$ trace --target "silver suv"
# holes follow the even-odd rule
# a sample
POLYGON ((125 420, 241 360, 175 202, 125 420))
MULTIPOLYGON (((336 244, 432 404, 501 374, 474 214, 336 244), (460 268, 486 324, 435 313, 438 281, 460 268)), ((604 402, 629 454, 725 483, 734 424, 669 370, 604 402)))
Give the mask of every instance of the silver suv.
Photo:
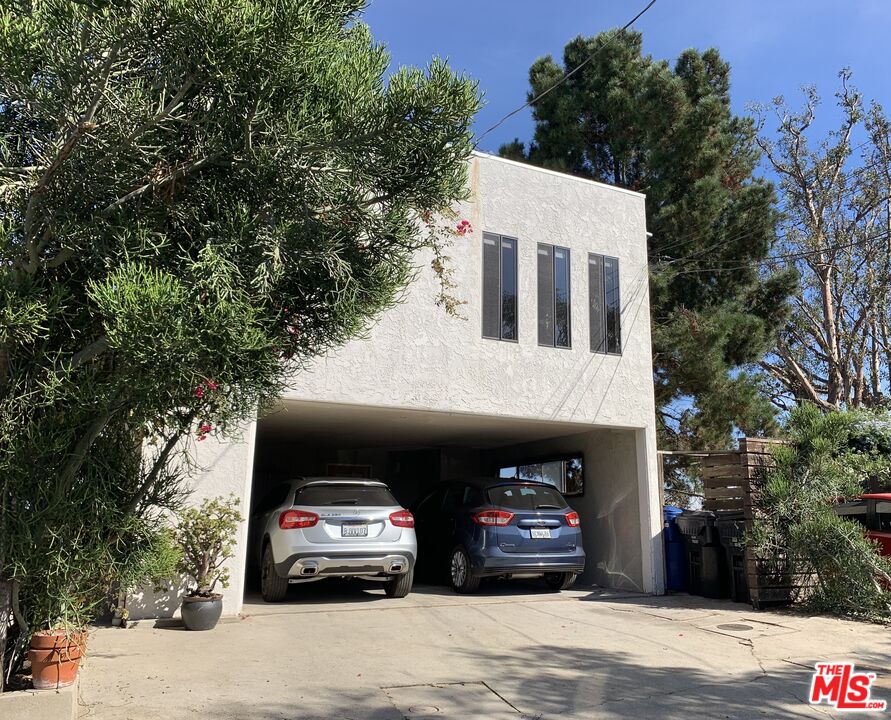
POLYGON ((383 581, 388 597, 405 597, 411 590, 417 549, 413 515, 396 501, 385 484, 378 481, 349 478, 310 478, 292 480, 273 487, 257 506, 252 525, 259 554, 262 598, 269 602, 281 601, 285 596, 289 583, 311 582, 326 577, 365 577, 383 581))

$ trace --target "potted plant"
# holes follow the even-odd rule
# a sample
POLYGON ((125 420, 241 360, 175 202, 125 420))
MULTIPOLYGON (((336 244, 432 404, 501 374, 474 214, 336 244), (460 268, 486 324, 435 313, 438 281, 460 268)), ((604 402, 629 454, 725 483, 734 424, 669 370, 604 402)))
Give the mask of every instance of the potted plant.
POLYGON ((215 591, 216 587, 227 588, 229 583, 229 570, 225 566, 225 562, 234 555, 233 549, 238 525, 243 519, 238 510, 239 500, 234 494, 227 497, 220 497, 204 500, 199 506, 188 508, 181 513, 176 532, 176 537, 181 553, 178 569, 181 573, 194 581, 194 586, 184 595, 181 608, 183 622, 188 630, 210 630, 217 624, 222 612, 222 595, 215 591))
POLYGON ((86 630, 74 630, 64 627, 36 631, 31 637, 28 658, 31 664, 32 684, 35 689, 55 689, 72 685, 77 678, 80 662, 85 650, 87 635, 86 630))

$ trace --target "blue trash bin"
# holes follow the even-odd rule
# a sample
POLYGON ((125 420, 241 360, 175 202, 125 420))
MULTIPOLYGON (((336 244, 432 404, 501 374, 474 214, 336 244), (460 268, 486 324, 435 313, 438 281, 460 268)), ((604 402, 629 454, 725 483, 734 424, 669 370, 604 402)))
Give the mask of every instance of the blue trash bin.
POLYGON ((683 592, 688 590, 688 573, 686 551, 683 537, 677 526, 676 519, 684 510, 675 506, 664 506, 664 525, 663 534, 666 563, 666 589, 670 592, 683 592))

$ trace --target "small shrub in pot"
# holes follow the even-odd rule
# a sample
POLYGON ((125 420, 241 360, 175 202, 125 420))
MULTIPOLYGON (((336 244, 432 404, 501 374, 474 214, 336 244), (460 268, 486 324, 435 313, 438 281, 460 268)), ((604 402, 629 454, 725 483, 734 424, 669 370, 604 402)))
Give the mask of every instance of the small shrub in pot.
POLYGON ((188 508, 181 513, 176 531, 176 538, 182 554, 178 569, 195 583, 183 598, 181 610, 184 623, 189 630, 209 630, 215 626, 222 612, 222 595, 216 591, 216 587, 227 588, 229 583, 229 572, 224 563, 234 555, 234 547, 238 524, 244 520, 238 510, 239 500, 235 495, 204 500, 199 506, 188 508))

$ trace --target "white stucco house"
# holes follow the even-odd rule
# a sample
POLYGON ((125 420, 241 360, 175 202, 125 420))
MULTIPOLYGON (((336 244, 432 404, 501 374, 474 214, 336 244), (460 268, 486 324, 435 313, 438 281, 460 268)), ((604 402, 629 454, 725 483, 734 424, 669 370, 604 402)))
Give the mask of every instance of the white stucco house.
MULTIPOLYGON (((366 336, 324 356, 298 375, 274 411, 247 427, 240 443, 209 440, 199 446, 199 463, 205 468, 195 479, 195 500, 235 492, 247 509, 269 484, 298 475, 355 474, 384 479, 405 505, 439 479, 486 475, 540 476, 558 485, 581 516, 588 563, 582 582, 653 593, 664 591, 650 331, 644 195, 483 154, 474 154, 469 168, 470 198, 458 211, 473 227, 449 249, 463 320, 435 306, 439 283, 431 271, 423 269, 399 305, 385 313, 366 336)), ((256 582, 246 576, 248 526, 243 523, 224 605, 227 614, 240 611, 245 589, 256 582)), ((418 268, 426 268, 430 258, 418 258, 418 268)))

